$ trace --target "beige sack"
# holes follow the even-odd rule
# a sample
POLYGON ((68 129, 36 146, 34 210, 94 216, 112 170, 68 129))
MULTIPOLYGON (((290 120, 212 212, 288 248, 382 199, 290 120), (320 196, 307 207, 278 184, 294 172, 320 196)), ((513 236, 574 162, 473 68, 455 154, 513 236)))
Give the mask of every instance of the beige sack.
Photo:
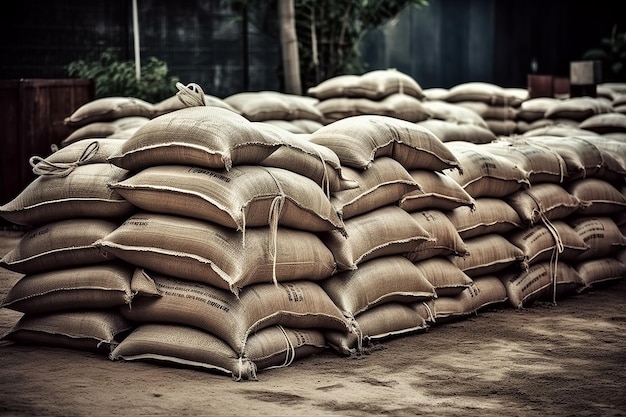
POLYGON ((620 192, 617 188, 607 181, 596 178, 586 178, 564 184, 564 188, 581 201, 581 205, 576 213, 582 216, 602 216, 623 213, 626 208, 626 196, 620 192))
POLYGON ((506 197, 507 203, 517 211, 523 223, 528 227, 547 221, 562 219, 577 211, 581 204, 580 200, 566 190, 561 185, 552 183, 540 183, 526 189, 520 190, 506 197))
POLYGON ((95 243, 105 253, 109 253, 134 265, 177 277, 210 284, 237 293, 242 287, 255 283, 270 283, 274 281, 319 280, 329 277, 335 270, 334 256, 315 233, 279 227, 275 232, 268 227, 250 228, 246 230, 245 243, 241 233, 214 223, 180 216, 143 212, 131 217, 119 227, 95 243))
POLYGON ((568 222, 590 248, 576 259, 580 261, 607 257, 612 255, 626 246, 626 237, 622 233, 614 220, 609 217, 582 217, 573 219, 568 222))
POLYGON ((449 260, 469 276, 473 279, 479 276, 490 275, 503 270, 522 261, 524 257, 523 251, 511 243, 504 237, 494 233, 466 239, 465 242, 469 255, 463 257, 453 256, 448 256, 449 260))
POLYGON ((383 256, 400 254, 417 251, 424 242, 433 239, 411 215, 397 206, 389 205, 346 220, 345 224, 347 236, 337 231, 324 232, 319 236, 333 254, 339 270, 355 270, 359 264, 368 260, 383 256))
POLYGON ((332 192, 353 188, 358 185, 346 178, 343 173, 343 168, 337 155, 330 149, 324 146, 313 143, 308 140, 310 134, 303 135, 293 134, 286 132, 279 128, 260 123, 255 124, 264 134, 272 136, 285 145, 280 147, 266 158, 259 162, 260 165, 285 169, 309 178, 321 187, 328 196, 332 192))
POLYGON ((57 347, 96 352, 107 356, 112 349, 116 346, 126 333, 132 330, 133 324, 125 319, 117 310, 86 310, 84 311, 64 312, 33 315, 27 314, 22 316, 12 329, 2 338, 16 343, 40 346, 57 347))
POLYGON ((348 324, 339 310, 318 284, 311 281, 290 282, 277 284, 255 284, 243 289, 238 296, 210 285, 182 280, 144 270, 138 269, 133 277, 132 286, 150 289, 139 292, 129 307, 120 309, 128 320, 143 323, 158 322, 182 324, 202 329, 222 339, 239 355, 244 355, 248 338, 257 331, 275 325, 280 325, 293 328, 347 330, 348 324))
POLYGON ((179 110, 154 118, 137 130, 110 158, 111 163, 131 171, 138 171, 150 166, 172 164, 199 166, 212 169, 230 169, 233 165, 257 164, 283 144, 269 135, 265 135, 246 118, 226 109, 210 106, 196 106, 179 110))
POLYGON ((468 250, 463 240, 446 214, 438 210, 424 210, 422 211, 412 212, 411 215, 434 240, 430 240, 425 242, 415 251, 403 254, 410 260, 414 262, 438 256, 464 256, 468 255, 468 250))
POLYGON ((441 141, 445 143, 449 142, 462 141, 478 144, 488 143, 497 140, 498 137, 489 129, 476 124, 460 123, 438 119, 429 119, 424 121, 418 122, 419 125, 428 129, 436 135, 441 141))
POLYGON ((216 171, 203 168, 178 165, 162 165, 147 168, 136 173, 124 181, 114 183, 109 186, 134 205, 146 211, 192 217, 209 221, 238 230, 243 230, 247 227, 265 226, 277 223, 286 227, 317 232, 343 228, 343 224, 331 202, 320 187, 307 177, 279 168, 244 165, 237 166, 227 171, 223 170, 216 171))
POLYGON ((548 261, 544 262, 540 262, 530 266, 527 271, 509 271, 500 277, 506 288, 509 302, 514 308, 521 308, 532 304, 537 301, 553 301, 563 298, 572 294, 579 290, 583 284, 582 279, 578 273, 571 265, 561 262, 556 265, 548 261))
POLYGON ((302 97, 298 95, 283 93, 276 91, 247 91, 236 93, 224 98, 224 102, 234 108, 243 116, 249 120, 258 122, 275 119, 285 120, 306 119, 320 121, 324 115, 316 108, 315 104, 317 101, 310 97, 302 97))
POLYGON ((130 285, 134 267, 118 261, 112 261, 95 265, 89 265, 43 272, 24 276, 11 288, 0 306, 28 314, 37 314, 48 313, 66 310, 95 309, 111 308, 130 303, 132 296, 130 285))
POLYGON ((367 170, 358 170, 343 166, 343 174, 359 186, 346 190, 335 192, 331 198, 331 203, 344 221, 348 219, 384 206, 397 203, 404 195, 419 189, 419 185, 400 163, 390 157, 380 157, 375 159, 367 170))
POLYGON ((26 274, 33 274, 106 262, 116 258, 100 251, 94 242, 106 236, 117 228, 117 223, 102 219, 71 219, 50 223, 33 229, 24 234, 16 246, 6 254, 0 261, 0 266, 15 272, 26 274))
POLYGON ((340 272, 321 282, 322 287, 346 317, 353 317, 372 307, 388 302, 412 303, 436 297, 434 288, 413 263, 404 257, 395 255, 377 258, 364 262, 355 270, 340 272))
POLYGON ((562 183, 567 174, 567 168, 565 163, 558 152, 547 147, 529 144, 524 141, 511 139, 509 140, 504 139, 490 144, 483 145, 488 151, 512 161, 516 165, 528 174, 528 179, 531 184, 535 184, 545 182, 562 183))
POLYGON ((357 315, 351 322, 353 328, 350 332, 330 331, 325 331, 325 337, 329 346, 339 353, 348 356, 356 356, 365 354, 375 347, 371 345, 375 342, 426 330, 429 326, 423 316, 409 304, 390 302, 371 308, 357 315))
POLYGON ((471 278, 456 265, 448 259, 444 257, 435 257, 423 260, 414 263, 420 272, 433 286, 438 297, 453 297, 459 294, 473 282, 471 278))
POLYGON ((123 180, 127 175, 127 171, 106 163, 97 163, 73 167, 61 174, 41 175, 33 181, 14 199, 0 207, 0 216, 11 222, 23 225, 37 226, 56 221, 75 218, 123 218, 133 213, 134 207, 116 192, 108 188, 109 183, 123 180))
POLYGON ((456 181, 469 194, 474 198, 485 197, 502 197, 517 191, 524 185, 529 183, 528 174, 510 160, 492 153, 483 145, 478 145, 467 142, 450 142, 446 144, 460 163, 460 170, 445 170, 444 173, 456 181))
POLYGON ((475 198, 475 204, 473 208, 465 206, 456 208, 446 213, 449 219, 463 240, 478 236, 492 233, 503 234, 523 227, 522 222, 516 210, 505 201, 501 199, 486 197, 475 198))
POLYGON ((475 203, 474 199, 454 180, 445 174, 441 172, 425 170, 412 170, 408 172, 420 189, 405 193, 398 202, 398 206, 409 212, 431 209, 435 209, 449 211, 461 206, 473 207, 475 203))
POLYGON ((440 297, 434 300, 435 318, 435 323, 440 324, 457 319, 463 318, 491 305, 504 303, 507 299, 507 293, 504 285, 496 276, 484 275, 474 279, 472 284, 465 289, 459 294, 453 297, 440 297))
POLYGON ((343 119, 325 126, 310 135, 310 141, 327 147, 336 153, 343 165, 359 169, 367 169, 376 157, 388 156, 398 161, 408 170, 417 169, 442 170, 449 168, 457 168, 459 164, 455 157, 439 139, 429 130, 414 123, 386 116, 374 115, 361 115, 343 119))
POLYGON ((559 220, 547 224, 540 224, 524 230, 518 230, 507 235, 508 240, 524 252, 524 256, 523 267, 539 262, 551 260, 570 262, 574 261, 582 254, 590 248, 573 228, 563 221, 559 220))
POLYGON ((81 106, 64 120, 65 125, 73 127, 80 127, 95 122, 106 122, 128 117, 144 117, 149 118, 153 116, 154 112, 154 105, 138 98, 130 97, 105 97, 93 100, 81 106))
POLYGON ((111 360, 140 361, 155 361, 176 366, 181 365, 231 375, 234 380, 257 380, 257 371, 278 366, 288 366, 294 361, 325 349, 324 335, 319 331, 307 329, 291 329, 280 326, 268 327, 250 336, 247 343, 245 356, 240 358, 232 348, 219 338, 209 333, 193 327, 173 324, 148 323, 140 325, 121 342, 110 354, 111 360))
POLYGON ((581 291, 587 290, 594 287, 599 286, 604 283, 620 280, 626 278, 626 265, 618 259, 611 257, 607 257, 603 258, 591 259, 573 264, 573 266, 579 274, 583 282, 584 286, 581 291))
POLYGON ((599 171, 603 164, 603 157, 601 152, 594 143, 590 140, 572 136, 565 139, 559 136, 535 136, 525 139, 531 143, 534 143, 540 146, 544 146, 558 153, 566 164, 567 180, 571 181, 580 178, 593 176, 599 171))

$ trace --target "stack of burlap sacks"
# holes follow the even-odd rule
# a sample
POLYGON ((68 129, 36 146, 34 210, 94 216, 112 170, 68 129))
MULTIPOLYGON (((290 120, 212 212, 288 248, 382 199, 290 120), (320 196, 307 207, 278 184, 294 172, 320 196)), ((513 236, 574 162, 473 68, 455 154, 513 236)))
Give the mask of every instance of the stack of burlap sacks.
MULTIPOLYGON (((388 337, 423 331, 438 324, 468 316, 491 304, 523 307, 540 300, 551 301, 625 276, 624 187, 626 153, 618 141, 597 141, 598 135, 560 137, 549 135, 497 137, 487 126, 463 120, 464 113, 455 121, 437 119, 422 106, 428 102, 418 84, 396 71, 384 71, 361 93, 349 93, 371 109, 331 119, 320 108, 331 96, 300 97, 271 92, 247 93, 208 101, 201 89, 190 86, 152 111, 132 132, 73 139, 47 157, 30 160, 39 177, 15 199, 0 208, 3 218, 30 227, 17 246, 0 261, 1 266, 23 275, 1 305, 25 314, 5 338, 12 341, 100 351, 112 359, 162 361, 224 372, 238 379, 255 379, 258 370, 283 366, 329 347, 344 355, 364 354, 388 337), (388 103, 412 100, 413 119, 371 108, 389 98, 388 103), (283 114, 262 103, 268 96, 274 103, 288 103, 283 114)), ((68 118, 77 128, 139 115, 132 113, 95 111, 87 105, 68 118)), ((361 77, 351 78, 352 85, 363 85, 361 77)))

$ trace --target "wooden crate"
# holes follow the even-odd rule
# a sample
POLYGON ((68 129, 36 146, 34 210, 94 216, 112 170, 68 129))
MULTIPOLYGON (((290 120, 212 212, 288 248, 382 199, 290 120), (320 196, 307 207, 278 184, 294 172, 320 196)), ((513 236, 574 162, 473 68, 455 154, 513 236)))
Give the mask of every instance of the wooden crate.
POLYGON ((73 113, 80 106, 94 99, 94 81, 83 79, 21 79, 19 80, 0 80, 0 108, 4 109, 0 113, 2 120, 0 124, 0 139, 2 143, 2 150, 0 154, 0 204, 4 204, 16 197, 35 177, 29 164, 30 157, 36 155, 44 157, 49 155, 54 144, 58 144, 74 130, 64 125, 64 119, 73 113))

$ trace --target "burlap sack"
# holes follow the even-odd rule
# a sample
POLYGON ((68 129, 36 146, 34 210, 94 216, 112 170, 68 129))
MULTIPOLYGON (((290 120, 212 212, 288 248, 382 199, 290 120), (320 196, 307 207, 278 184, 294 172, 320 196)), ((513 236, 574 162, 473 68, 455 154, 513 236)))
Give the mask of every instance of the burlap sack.
POLYGON ((31 230, 24 234, 16 246, 5 255, 0 261, 0 266, 15 272, 26 274, 33 274, 100 263, 115 259, 113 256, 101 252, 94 243, 100 239, 106 236, 117 228, 117 223, 102 219, 71 219, 50 223, 31 230))
POLYGON ((408 172, 420 188, 410 192, 402 196, 398 203, 398 206, 409 212, 431 209, 436 209, 445 211, 449 211, 461 206, 466 206, 470 208, 474 207, 475 201, 457 182, 442 172, 423 170, 412 170, 408 172))
POLYGON ((285 169, 309 178, 316 183, 330 196, 330 192, 353 188, 358 185, 346 178, 343 174, 343 168, 337 155, 330 149, 324 146, 313 143, 308 140, 310 135, 302 135, 292 134, 274 126, 262 123, 253 123, 265 134, 269 135, 274 139, 284 144, 266 158, 259 162, 260 165, 285 169))
POLYGON ((559 99, 552 97, 533 97, 521 103, 517 112, 517 118, 530 123, 540 119, 544 119, 546 111, 561 101, 559 99))
POLYGON ((0 216, 11 222, 22 225, 37 226, 60 220, 78 218, 107 218, 118 219, 127 217, 134 211, 134 207, 116 192, 108 187, 109 183, 124 180, 127 175, 127 171, 106 163, 95 163, 64 168, 60 172, 48 171, 34 180, 21 192, 14 199, 0 207, 0 216))
POLYGON ((611 112, 592 116, 584 120, 579 124, 579 128, 589 130, 601 134, 620 132, 626 132, 626 114, 613 111, 611 112))
POLYGON ((309 119, 317 121, 321 120, 323 116, 321 112, 316 108, 315 103, 312 99, 292 94, 283 93, 276 91, 259 91, 249 92, 239 92, 224 98, 224 102, 236 109, 241 115, 251 121, 260 122, 266 120, 278 119, 282 120, 309 119))
POLYGON ((462 239, 467 239, 478 236, 492 233, 503 234, 523 227, 520 217, 516 210, 505 201, 497 198, 481 197, 474 200, 474 207, 462 206, 445 213, 455 228, 462 239))
POLYGON ((609 217, 580 217, 569 220, 568 222, 590 248, 576 258, 579 261, 601 258, 611 256, 626 246, 626 238, 621 231, 613 219, 609 217))
POLYGON ((556 265, 548 261, 544 261, 532 265, 526 270, 521 272, 516 270, 508 271, 500 277, 506 288, 509 304, 515 308, 521 308, 532 304, 537 301, 554 301, 568 296, 579 290, 583 284, 582 279, 578 273, 571 265, 561 262, 556 265))
POLYGON ((571 181, 581 178, 593 176, 599 171, 603 164, 603 159, 601 151, 594 145, 593 140, 584 139, 579 137, 568 137, 565 139, 559 136, 533 136, 526 139, 531 143, 546 147, 558 153, 565 163, 567 172, 566 180, 571 181))
POLYGON ((551 119, 556 118, 564 118, 574 120, 581 122, 595 115, 606 113, 610 113, 612 110, 610 103, 602 99, 585 96, 586 97, 570 97, 560 101, 548 109, 545 114, 544 117, 551 119))
POLYGON ((63 139, 60 144, 63 148, 81 140, 90 139, 94 139, 109 138, 120 139, 129 137, 131 133, 150 120, 148 117, 123 117, 123 118, 107 122, 93 122, 79 128, 63 139))
POLYGON ((478 145, 468 142, 450 142, 446 144, 460 163, 460 170, 445 169, 444 173, 453 179, 470 195, 474 198, 485 197, 503 197, 520 189, 524 184, 529 184, 528 175, 525 171, 508 159, 494 154, 486 149, 484 145, 478 145))
POLYGON ((433 286, 438 297, 453 297, 459 294, 473 282, 471 278, 461 270, 458 266, 454 264, 448 259, 444 257, 434 257, 414 263, 421 273, 433 286))
POLYGON ((583 253, 589 249, 589 247, 575 230, 562 220, 557 220, 548 224, 541 224, 522 230, 517 230, 506 235, 508 240, 524 252, 524 258, 522 266, 526 268, 535 263, 545 261, 552 259, 556 261, 573 262, 583 253))
POLYGON ((181 365, 231 375, 234 380, 257 380, 257 371, 278 366, 288 366, 294 361, 325 349, 324 337, 320 331, 309 329, 291 329, 280 326, 274 326, 263 329, 250 336, 247 342, 245 356, 240 358, 232 348, 219 338, 203 330, 183 325, 155 323, 140 324, 110 354, 111 360, 140 361, 153 361, 176 366, 181 365))
POLYGON ((380 100, 374 100, 366 98, 358 98, 342 97, 330 98, 319 102, 316 106, 319 111, 323 114, 326 123, 333 122, 348 117, 360 115, 379 115, 392 117, 416 123, 428 119, 433 115, 425 109, 420 100, 410 95, 394 93, 380 100))
POLYGON ((81 127, 94 122, 106 122, 128 117, 144 117, 149 118, 153 116, 154 110, 153 104, 147 102, 138 98, 130 97, 106 97, 93 100, 81 106, 64 120, 65 125, 73 127, 81 127))
POLYGON ((432 132, 414 123, 386 116, 372 115, 362 115, 343 119, 325 126, 310 135, 310 141, 327 147, 336 153, 343 165, 359 169, 367 169, 376 157, 388 156, 398 161, 408 170, 419 169, 440 170, 459 167, 458 162, 452 153, 432 132))
POLYGON ((346 356, 359 356, 367 353, 376 348, 375 342, 426 330, 429 326, 426 321, 411 305, 402 303, 388 302, 372 308, 357 315, 351 322, 353 328, 350 332, 326 331, 325 338, 329 346, 337 352, 346 356))
POLYGON ((359 170, 348 167, 342 169, 345 177, 357 184, 357 187, 332 193, 331 202, 333 206, 344 220, 354 217, 384 206, 397 203, 404 195, 418 190, 419 186, 405 168, 397 161, 388 157, 379 157, 374 160, 367 170, 359 170))
POLYGON ((492 275, 509 267, 520 264, 524 257, 523 251, 511 243, 504 237, 498 234, 493 233, 464 240, 469 254, 463 257, 453 256, 448 256, 449 260, 469 276, 473 279, 479 276, 488 275, 492 275))
POLYGON ((268 227, 250 228, 246 231, 245 242, 240 232, 211 222, 181 216, 142 212, 134 215, 112 232, 98 240, 95 244, 103 251, 135 265, 168 275, 209 284, 238 293, 241 288, 254 283, 270 283, 274 281, 319 280, 329 277, 335 270, 334 256, 315 233, 280 227, 273 231, 268 227))
POLYGON ((506 289, 502 282, 496 276, 488 275, 476 277, 470 285, 459 294, 453 297, 439 297, 434 300, 435 320, 435 324, 442 324, 474 314, 490 305, 503 304, 507 299, 507 294, 506 289))
POLYGON ((531 185, 544 182, 562 183, 567 173, 567 168, 565 163, 558 152, 548 147, 534 145, 525 141, 513 139, 504 139, 502 140, 483 145, 486 150, 509 160, 528 174, 528 179, 531 185))
POLYGON ((518 104, 518 100, 516 96, 510 93, 505 89, 495 84, 484 82, 476 82, 472 81, 458 84, 450 88, 446 97, 446 100, 451 103, 455 103, 472 101, 486 103, 495 106, 510 106, 518 104))
POLYGON ((626 196, 620 192, 617 188, 607 181, 596 178, 583 178, 563 185, 565 189, 581 201, 581 205, 576 213, 582 216, 602 216, 616 214, 624 212, 626 205, 626 196))
POLYGON ((307 93, 311 96, 323 101, 324 100, 335 97, 341 97, 346 96, 346 88, 354 83, 358 82, 360 76, 352 74, 343 74, 341 75, 335 76, 321 82, 318 85, 308 88, 307 93))
POLYGON ((579 122, 571 119, 548 119, 554 121, 550 124, 549 122, 542 126, 528 131, 523 134, 524 137, 545 136, 574 137, 585 137, 590 136, 599 137, 601 136, 588 130, 578 128, 579 122))
POLYGON ((331 251, 335 259, 338 270, 352 270, 357 268, 359 264, 367 260, 388 255, 394 255, 417 251, 424 242, 433 239, 411 215, 397 206, 389 205, 352 218, 345 221, 346 236, 335 230, 328 232, 321 233, 320 237, 324 243, 331 251))
POLYGON ((468 250, 463 240, 446 214, 438 210, 421 210, 410 214, 433 239, 425 242, 415 251, 403 254, 403 255, 413 262, 431 258, 437 256, 464 256, 468 255, 468 250))
POLYGON ((584 291, 596 287, 601 286, 602 284, 624 279, 626 276, 626 265, 619 260, 613 257, 605 257, 603 258, 591 259, 573 264, 573 266, 581 277, 584 287, 579 290, 584 291))
POLYGON ((466 108, 457 104, 441 100, 431 100, 429 101, 424 101, 423 105, 428 112, 432 114, 433 119, 436 119, 461 124, 470 124, 479 126, 488 129, 488 125, 480 115, 474 111, 466 108))
POLYGON ((20 344, 51 347, 57 347, 95 352, 104 355, 108 355, 124 336, 128 332, 135 326, 123 317, 117 310, 85 310, 83 311, 62 312, 46 314, 23 315, 15 325, 3 338, 20 344))
POLYGON ((358 269, 340 272, 321 282, 321 286, 346 317, 353 317, 375 306, 389 302, 410 303, 430 299, 436 296, 434 288, 417 267, 409 260, 403 256, 393 255, 374 259, 361 263, 358 269))
POLYGON ((259 166, 241 165, 228 170, 216 170, 180 165, 161 165, 147 168, 138 172, 121 182, 112 183, 110 187, 135 206, 146 211, 192 217, 209 221, 238 230, 244 230, 248 227, 265 226, 276 223, 286 227, 317 232, 343 228, 343 224, 331 202, 320 187, 308 178, 285 169, 259 166))
POLYGON ((561 185, 553 183, 542 183, 533 185, 531 188, 520 190, 506 197, 505 201, 517 211, 523 223, 528 227, 538 224, 542 222, 553 220, 563 219, 578 210, 581 204, 580 200, 568 192, 561 185))
POLYGON ((130 303, 132 296, 130 285, 134 267, 119 261, 111 261, 105 263, 53 270, 24 276, 11 288, 0 306, 28 314, 41 314, 66 310, 95 309, 111 308, 130 303))
POLYGON ((477 101, 461 101, 454 103, 456 104, 474 111, 482 117, 489 124, 488 120, 509 121, 515 121, 517 117, 517 108, 516 108, 509 104, 505 105, 493 105, 485 102, 477 101))
POLYGON ((180 324, 200 328, 222 339, 240 356, 244 354, 248 338, 257 331, 275 325, 280 325, 293 328, 347 330, 348 324, 339 310, 318 284, 311 281, 290 282, 277 284, 255 284, 243 289, 238 296, 210 285, 178 279, 144 270, 138 269, 133 276, 132 288, 150 288, 147 296, 143 290, 135 296, 131 306, 119 309, 128 320, 140 323, 149 323, 156 322, 180 324))
POLYGON ((197 106, 174 111, 152 119, 136 131, 109 159, 111 163, 131 171, 138 171, 150 166, 169 164, 177 164, 198 166, 214 169, 230 169, 233 165, 256 164, 266 158, 282 144, 271 137, 264 134, 244 117, 226 109, 210 106, 197 106))
POLYGON ((478 144, 488 143, 497 140, 498 137, 488 128, 476 124, 464 123, 459 123, 454 121, 450 121, 431 118, 427 120, 418 122, 419 125, 428 129, 432 132, 444 143, 448 142, 463 141, 478 144))
POLYGON ((81 165, 101 163, 108 163, 108 159, 119 147, 121 143, 120 139, 108 138, 99 138, 97 139, 81 139, 57 150, 44 158, 36 156, 32 156, 29 161, 34 173, 38 175, 60 175, 73 169, 81 165))
POLYGON ((349 97, 364 97, 375 100, 379 100, 396 93, 409 95, 418 99, 423 99, 424 95, 421 87, 414 78, 402 72, 395 69, 384 69, 379 70, 373 70, 363 74, 344 87, 343 94, 349 97))

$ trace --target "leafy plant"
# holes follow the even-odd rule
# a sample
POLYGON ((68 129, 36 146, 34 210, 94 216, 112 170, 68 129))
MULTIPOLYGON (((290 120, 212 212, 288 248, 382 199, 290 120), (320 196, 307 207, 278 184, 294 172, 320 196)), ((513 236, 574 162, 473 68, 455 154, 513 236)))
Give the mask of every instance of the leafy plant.
POLYGON ((583 59, 588 60, 599 60, 602 64, 604 81, 622 82, 626 81, 626 32, 618 32, 617 25, 615 25, 612 30, 610 37, 601 38, 601 47, 590 49, 583 54, 583 59))
POLYGON ((150 57, 141 68, 140 79, 136 80, 135 61, 120 61, 112 49, 106 49, 97 59, 87 60, 77 60, 70 63, 67 67, 69 76, 95 80, 95 98, 121 96, 140 98, 151 103, 155 103, 171 96, 177 92, 175 85, 179 81, 178 77, 168 75, 168 68, 166 63, 154 57, 150 57))

